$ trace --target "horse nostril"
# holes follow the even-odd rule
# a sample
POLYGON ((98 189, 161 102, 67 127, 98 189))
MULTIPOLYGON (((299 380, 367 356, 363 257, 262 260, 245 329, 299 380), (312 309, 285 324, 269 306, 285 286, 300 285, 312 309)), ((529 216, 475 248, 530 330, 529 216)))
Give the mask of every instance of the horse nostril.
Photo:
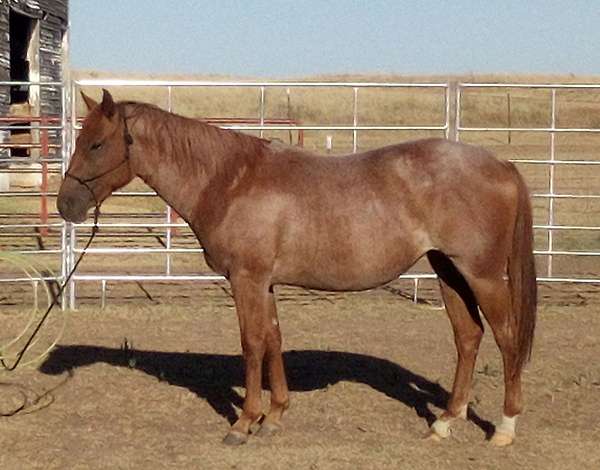
POLYGON ((57 198, 57 208, 60 214, 63 219, 71 221, 73 218, 74 207, 75 208, 78 206, 76 198, 69 196, 64 196, 57 198))
POLYGON ((57 208, 60 214, 63 219, 67 219, 66 215, 71 204, 70 198, 65 196, 64 196, 57 198, 57 208))

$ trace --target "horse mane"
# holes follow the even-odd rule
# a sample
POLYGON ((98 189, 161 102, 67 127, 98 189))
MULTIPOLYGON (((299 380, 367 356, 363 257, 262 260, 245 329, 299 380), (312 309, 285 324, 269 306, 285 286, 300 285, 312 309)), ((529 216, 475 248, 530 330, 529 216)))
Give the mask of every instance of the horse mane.
POLYGON ((180 169, 193 171, 200 165, 204 171, 209 173, 225 171, 232 166, 238 166, 242 163, 250 164, 254 158, 261 156, 269 144, 267 140, 234 130, 222 129, 199 119, 190 118, 166 111, 155 105, 133 101, 121 101, 119 105, 130 128, 135 128, 135 132, 141 134, 141 139, 144 143, 157 149, 162 158, 170 158, 180 169))

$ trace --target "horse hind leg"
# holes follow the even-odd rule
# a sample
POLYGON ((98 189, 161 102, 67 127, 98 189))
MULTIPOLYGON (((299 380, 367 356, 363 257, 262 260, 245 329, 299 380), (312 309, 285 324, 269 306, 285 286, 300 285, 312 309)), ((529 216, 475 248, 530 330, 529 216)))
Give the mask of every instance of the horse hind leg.
POLYGON ((483 328, 474 294, 464 278, 449 259, 442 252, 432 251, 427 254, 430 262, 439 279, 442 296, 453 329, 457 351, 457 363, 451 396, 446 410, 432 425, 429 437, 438 440, 449 436, 451 423, 456 418, 466 418, 473 372, 480 343, 483 333, 483 328))
POLYGON ((493 332, 495 340, 502 354, 505 386, 505 395, 502 422, 497 427, 491 441, 493 445, 504 446, 511 444, 515 438, 515 431, 517 416, 522 412, 522 394, 521 385, 522 361, 519 361, 517 341, 516 337, 517 333, 511 328, 510 321, 511 305, 508 284, 502 275, 495 278, 474 278, 470 281, 482 311, 493 332))

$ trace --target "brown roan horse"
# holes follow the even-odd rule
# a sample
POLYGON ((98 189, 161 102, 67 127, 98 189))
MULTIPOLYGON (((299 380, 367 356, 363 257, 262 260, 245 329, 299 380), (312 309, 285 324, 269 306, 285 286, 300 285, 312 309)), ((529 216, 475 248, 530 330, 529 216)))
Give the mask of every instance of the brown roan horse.
POLYGON ((186 220, 204 248, 208 265, 230 281, 239 320, 245 372, 246 393, 242 413, 223 440, 230 445, 246 442, 252 424, 262 419, 258 435, 268 435, 282 429, 281 418, 290 403, 281 350, 281 337, 273 287, 280 284, 327 290, 350 291, 370 289, 394 280, 425 254, 438 275, 443 299, 455 336, 458 357, 453 389, 446 409, 432 425, 428 435, 435 440, 449 436, 451 420, 466 416, 473 371, 483 330, 482 316, 490 326, 503 357, 505 388, 503 417, 491 440, 496 445, 508 445, 514 441, 516 418, 522 409, 521 372, 531 353, 536 313, 536 280, 532 244, 532 215, 527 187, 513 164, 498 160, 482 148, 440 139, 419 140, 346 156, 319 156, 294 147, 219 128, 167 112, 149 104, 115 101, 105 89, 101 104, 83 94, 88 111, 56 203, 66 221, 83 222, 89 210, 138 175, 186 220), (261 403, 263 362, 268 373, 271 395, 270 409, 263 418, 261 403))

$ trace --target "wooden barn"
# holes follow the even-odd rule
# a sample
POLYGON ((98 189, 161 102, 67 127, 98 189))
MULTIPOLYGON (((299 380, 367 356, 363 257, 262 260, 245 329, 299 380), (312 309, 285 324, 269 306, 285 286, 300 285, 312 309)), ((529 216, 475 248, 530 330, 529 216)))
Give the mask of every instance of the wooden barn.
MULTIPOLYGON (((66 48, 66 34, 68 26, 68 0, 2 0, 0 4, 0 34, 4 40, 0 42, 0 81, 61 81, 63 72, 63 59, 66 48)), ((31 90, 24 86, 5 86, 0 88, 0 113, 4 115, 11 114, 38 114, 55 115, 61 113, 61 101, 60 90, 50 87, 43 87, 39 90, 31 90)))
POLYGON ((0 166, 6 168, 8 161, 15 157, 39 157, 50 152, 42 144, 49 138, 55 142, 61 136, 56 132, 44 133, 35 128, 41 125, 53 123, 62 113, 62 89, 56 86, 28 86, 24 84, 5 84, 5 82, 61 82, 66 68, 66 60, 68 37, 68 0, 0 0, 0 82, 4 83, 0 89, 0 166))

